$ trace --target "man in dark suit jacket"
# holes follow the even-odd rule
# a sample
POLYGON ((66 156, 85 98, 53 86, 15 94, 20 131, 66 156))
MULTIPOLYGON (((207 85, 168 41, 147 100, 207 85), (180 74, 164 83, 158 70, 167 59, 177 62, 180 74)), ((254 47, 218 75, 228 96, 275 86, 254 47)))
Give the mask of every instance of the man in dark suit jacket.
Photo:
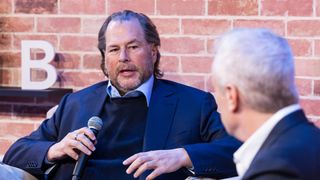
POLYGON ((64 97, 53 117, 43 122, 38 129, 30 135, 19 140, 9 149, 4 158, 4 163, 24 169, 37 177, 41 177, 45 170, 56 163, 57 167, 53 177, 57 179, 70 179, 75 163, 79 156, 79 151, 91 156, 83 172, 83 179, 132 179, 136 177, 143 179, 184 179, 189 175, 206 176, 218 178, 230 177, 236 175, 235 167, 232 161, 232 154, 239 147, 240 143, 228 135, 221 123, 214 98, 211 94, 173 82, 159 79, 163 73, 158 69, 160 57, 159 49, 160 39, 155 27, 148 17, 142 14, 129 11, 123 11, 111 15, 103 25, 99 33, 99 46, 102 56, 101 68, 111 81, 101 82, 82 90, 64 97), (103 121, 103 126, 97 137, 86 127, 88 119, 93 116, 99 116, 103 121))
POLYGON ((246 142, 234 153, 234 158, 239 176, 243 179, 263 179, 267 180, 272 179, 305 179, 312 180, 320 179, 320 130, 308 121, 303 111, 298 103, 298 95, 294 81, 294 62, 290 48, 286 40, 265 29, 238 29, 230 32, 223 36, 217 41, 215 61, 213 67, 215 93, 218 104, 221 109, 222 120, 228 132, 240 140, 246 142))

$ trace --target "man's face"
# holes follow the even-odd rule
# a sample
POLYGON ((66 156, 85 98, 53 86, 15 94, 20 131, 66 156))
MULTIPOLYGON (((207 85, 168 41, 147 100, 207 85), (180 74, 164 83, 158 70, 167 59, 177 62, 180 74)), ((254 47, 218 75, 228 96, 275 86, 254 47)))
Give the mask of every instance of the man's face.
POLYGON ((147 43, 145 39, 143 30, 140 24, 137 19, 130 19, 132 20, 116 21, 112 21, 110 22, 106 31, 106 50, 105 54, 107 70, 109 78, 114 86, 123 94, 138 87, 143 83, 153 74, 155 61, 156 61, 156 47, 152 45, 147 43))
POLYGON ((231 121, 233 120, 232 116, 232 112, 228 106, 228 100, 226 92, 223 86, 220 85, 216 75, 213 75, 213 79, 214 95, 216 99, 218 107, 218 111, 220 112, 222 121, 228 133, 233 134, 236 125, 236 121, 231 121))

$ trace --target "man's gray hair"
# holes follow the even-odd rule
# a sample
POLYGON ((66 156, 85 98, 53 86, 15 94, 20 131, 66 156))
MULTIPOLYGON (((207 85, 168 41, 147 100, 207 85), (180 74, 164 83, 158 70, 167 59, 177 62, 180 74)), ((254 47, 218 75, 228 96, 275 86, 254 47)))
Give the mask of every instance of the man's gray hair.
POLYGON ((216 50, 214 63, 212 68, 218 82, 220 88, 229 83, 237 86, 245 104, 251 108, 260 112, 275 112, 284 107, 298 102, 298 94, 294 82, 294 62, 292 53, 288 43, 285 39, 277 35, 266 29, 257 29, 236 29, 227 33, 216 41, 215 51, 216 50))

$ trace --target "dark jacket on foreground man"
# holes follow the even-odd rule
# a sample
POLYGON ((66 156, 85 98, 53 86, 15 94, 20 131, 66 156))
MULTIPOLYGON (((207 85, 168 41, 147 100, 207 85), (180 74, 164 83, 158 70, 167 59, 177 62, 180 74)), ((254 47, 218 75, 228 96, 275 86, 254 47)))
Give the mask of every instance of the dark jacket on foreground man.
POLYGON ((253 160, 248 170, 244 175, 243 179, 259 179, 263 180, 272 179, 276 180, 279 179, 301 179, 316 180, 320 178, 320 174, 319 170, 320 164, 320 130, 311 123, 308 120, 302 110, 298 110, 284 117, 275 127, 270 134, 253 160))
MULTIPOLYGON (((139 144, 141 146, 128 146, 131 144, 122 139, 118 131, 109 123, 110 117, 106 116, 108 112, 106 105, 111 100, 106 92, 107 82, 102 82, 75 93, 65 96, 59 105, 59 107, 53 117, 44 121, 37 130, 30 135, 19 140, 9 149, 4 158, 4 162, 10 165, 18 167, 27 171, 40 178, 45 170, 49 167, 45 162, 46 155, 49 147, 63 138, 68 133, 81 127, 87 126, 88 119, 93 116, 98 116, 102 118, 104 125, 97 138, 98 143, 86 166, 82 179, 133 179, 133 175, 127 175, 125 171, 127 167, 122 165, 122 161, 134 153, 145 151, 164 149, 171 149, 180 147, 184 147, 188 153, 193 164, 195 175, 206 176, 220 178, 235 176, 236 172, 232 159, 233 152, 239 147, 240 143, 228 135, 223 127, 217 110, 217 106, 212 95, 199 90, 166 80, 161 80, 155 79, 150 102, 145 119, 145 126, 138 130, 129 128, 125 131, 142 131, 139 144), (115 141, 115 136, 117 136, 117 141, 115 141)), ((54 179, 70 179, 76 161, 70 158, 57 162, 58 166, 54 179)), ((192 174, 187 168, 183 168, 178 171, 171 173, 161 175, 158 179, 183 179, 192 174)), ((145 172, 139 179, 144 179, 149 172, 145 172)), ((130 141, 136 141, 128 137, 130 141)), ((138 97, 136 100, 140 102, 138 97)), ((145 99, 141 100, 145 103, 145 99)), ((126 134, 122 135, 126 138, 126 134)))

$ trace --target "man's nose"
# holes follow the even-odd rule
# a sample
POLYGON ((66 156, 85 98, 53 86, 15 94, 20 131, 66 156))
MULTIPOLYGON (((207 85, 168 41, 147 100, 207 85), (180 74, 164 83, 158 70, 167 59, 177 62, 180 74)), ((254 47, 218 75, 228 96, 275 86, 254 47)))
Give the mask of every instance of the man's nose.
POLYGON ((119 61, 123 62, 128 61, 129 61, 128 54, 127 55, 127 50, 123 48, 123 49, 120 50, 119 59, 119 61))

